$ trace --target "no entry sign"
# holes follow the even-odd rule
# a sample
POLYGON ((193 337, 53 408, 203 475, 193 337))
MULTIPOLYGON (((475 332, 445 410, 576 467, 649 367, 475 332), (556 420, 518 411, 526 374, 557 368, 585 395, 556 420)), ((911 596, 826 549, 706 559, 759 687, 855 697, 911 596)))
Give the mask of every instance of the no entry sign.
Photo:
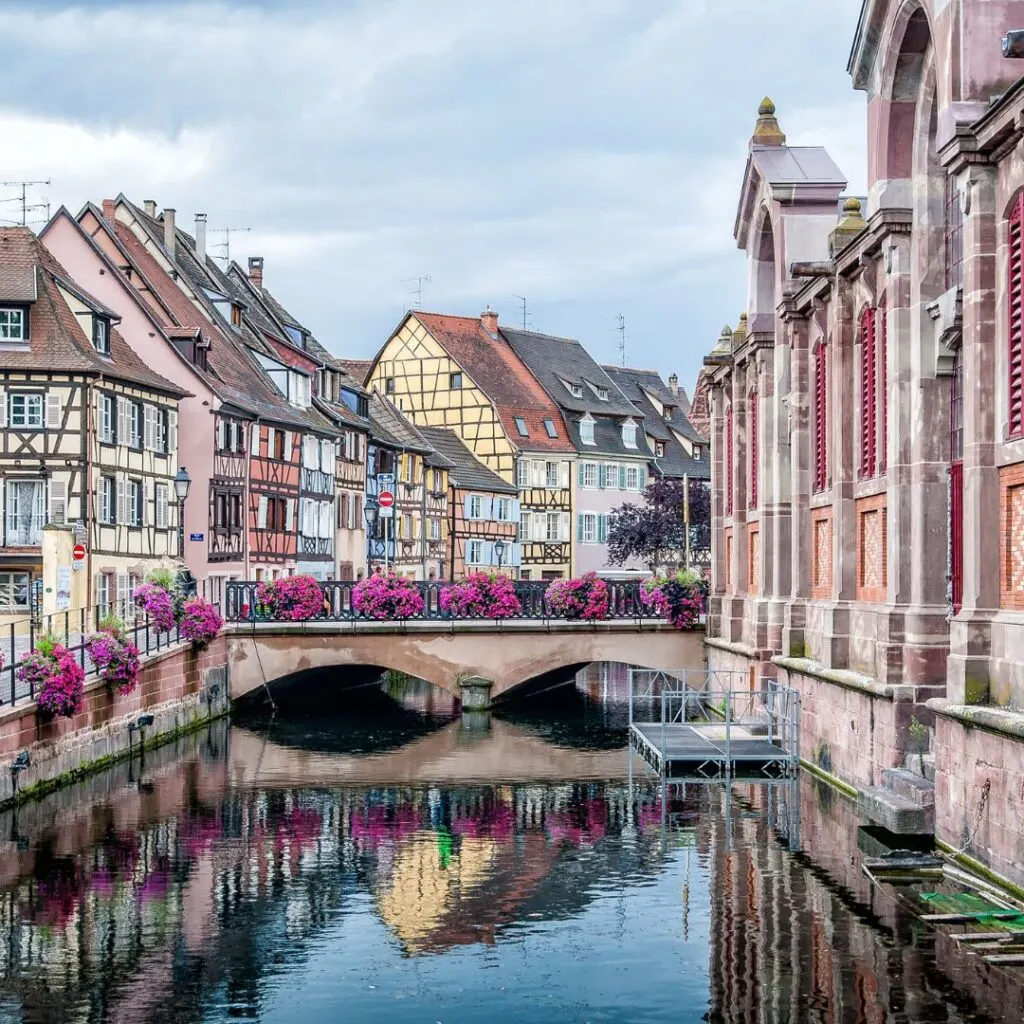
POLYGON ((381 491, 378 497, 378 503, 381 508, 391 508, 394 503, 394 495, 391 491, 381 491))
POLYGON ((81 561, 85 559, 86 555, 86 547, 82 544, 77 544, 73 546, 72 554, 74 561, 81 561))

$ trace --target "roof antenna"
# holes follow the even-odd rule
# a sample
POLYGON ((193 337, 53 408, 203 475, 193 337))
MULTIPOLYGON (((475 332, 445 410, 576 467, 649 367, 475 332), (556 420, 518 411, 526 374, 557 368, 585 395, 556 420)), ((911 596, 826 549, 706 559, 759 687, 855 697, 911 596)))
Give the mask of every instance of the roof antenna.
POLYGON ((617 329, 620 335, 619 345, 618 343, 621 364, 624 369, 626 365, 626 327, 624 314, 617 314, 618 325, 617 329))
POLYGON ((45 219, 49 221, 50 211, 50 205, 48 201, 36 203, 28 203, 27 191, 30 186, 52 186, 52 179, 46 179, 15 181, 0 181, 0 187, 19 189, 20 195, 0 199, 0 203, 20 203, 20 221, 15 222, 27 227, 28 221, 28 214, 41 210, 45 210, 45 219))
POLYGON ((211 234, 220 234, 224 236, 224 241, 216 244, 214 248, 223 249, 222 255, 216 256, 215 259, 222 260, 226 266, 230 264, 230 243, 232 234, 240 232, 250 232, 252 227, 228 227, 221 229, 211 229, 211 234))
MULTIPOLYGON (((416 293, 416 310, 422 310, 422 296, 424 283, 431 283, 431 276, 427 275, 421 275, 400 280, 400 283, 415 283, 415 288, 410 289, 410 294, 416 293)), ((406 312, 410 311, 407 307, 406 312)))
POLYGON ((513 297, 517 299, 521 304, 522 308, 522 328, 525 332, 533 326, 528 320, 528 310, 526 297, 514 294, 513 297))

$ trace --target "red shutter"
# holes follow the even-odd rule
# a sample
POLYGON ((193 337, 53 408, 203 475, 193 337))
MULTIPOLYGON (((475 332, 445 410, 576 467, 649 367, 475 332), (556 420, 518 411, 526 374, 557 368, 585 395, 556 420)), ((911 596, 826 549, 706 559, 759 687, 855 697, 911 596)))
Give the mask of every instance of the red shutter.
POLYGON ((726 515, 732 515, 734 499, 733 432, 733 413, 730 406, 726 427, 726 461, 725 465, 726 481, 726 515))
POLYGON ((870 307, 862 314, 860 327, 861 335, 860 398, 860 478, 872 478, 876 473, 876 425, 877 421, 876 384, 875 309, 870 307))
POLYGON ((878 391, 879 419, 878 464, 879 472, 884 472, 887 465, 887 407, 888 403, 887 382, 887 304, 884 300, 878 311, 880 326, 878 337, 877 368, 878 391))
POLYGON ((1009 219, 1008 300, 1008 377, 1009 391, 1008 414, 1008 432, 1010 437, 1016 437, 1024 433, 1024 400, 1021 393, 1024 388, 1024 328, 1022 322, 1022 281, 1024 277, 1024 258, 1022 236, 1024 229, 1024 192, 1015 203, 1009 219))
POLYGON ((819 492, 827 488, 827 348, 823 341, 815 348, 814 435, 814 491, 819 492))
POLYGON ((754 389, 749 393, 748 406, 750 471, 749 507, 754 510, 758 505, 758 391, 754 389))

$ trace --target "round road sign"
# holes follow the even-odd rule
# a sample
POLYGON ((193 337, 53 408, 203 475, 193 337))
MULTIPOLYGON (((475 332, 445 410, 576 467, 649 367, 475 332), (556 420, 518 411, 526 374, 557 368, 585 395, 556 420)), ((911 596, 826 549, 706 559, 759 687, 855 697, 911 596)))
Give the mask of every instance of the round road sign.
POLYGON ((81 561, 85 559, 86 555, 86 547, 82 544, 75 544, 72 553, 74 561, 81 561))
POLYGON ((378 496, 378 503, 381 508, 391 508, 394 504, 394 493, 385 490, 380 492, 378 496))

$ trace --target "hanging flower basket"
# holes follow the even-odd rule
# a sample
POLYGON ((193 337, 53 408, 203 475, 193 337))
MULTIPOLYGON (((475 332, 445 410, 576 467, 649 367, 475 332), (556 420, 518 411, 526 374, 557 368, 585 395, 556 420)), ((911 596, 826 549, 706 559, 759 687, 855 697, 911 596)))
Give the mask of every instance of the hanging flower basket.
POLYGON ((513 582, 508 576, 481 572, 471 574, 463 581, 442 587, 439 597, 439 608, 453 618, 473 618, 502 619, 520 616, 522 609, 513 582))
POLYGON ((424 601, 415 583, 395 574, 387 575, 374 575, 358 582, 352 590, 352 604, 356 612, 365 617, 379 620, 404 619, 413 618, 423 613, 424 601))
POLYGON ((554 581, 545 590, 545 599, 552 614, 572 620, 600 620, 607 617, 609 610, 609 592, 607 584, 592 571, 581 577, 554 581))
POLYGON ((134 590, 133 598, 136 604, 143 608, 152 626, 160 632, 165 632, 174 628, 176 621, 175 604, 174 595, 165 587, 158 583, 150 581, 142 584, 134 590))
POLYGON ((123 697, 132 693, 138 684, 141 669, 139 648, 127 639, 119 622, 108 622, 101 625, 99 631, 87 640, 87 650, 99 676, 105 683, 112 694, 116 689, 123 697))
POLYGON ((25 656, 16 670, 18 680, 30 687, 30 692, 34 693, 39 714, 48 719, 56 717, 73 717, 80 709, 83 703, 85 673, 70 651, 50 637, 43 637, 39 642, 37 648, 25 656))
POLYGON ((223 619, 215 606, 203 597, 195 597, 185 601, 181 620, 179 624, 179 631, 182 638, 190 641, 194 650, 203 650, 218 635, 223 625, 223 619))
POLYGON ((325 610, 325 599, 323 591, 318 581, 310 575, 297 575, 259 584, 256 591, 256 600, 260 612, 268 617, 284 621, 304 621, 315 618, 325 610))
POLYGON ((701 579, 693 573, 684 570, 667 577, 657 577, 643 582, 641 589, 641 600, 647 608, 670 622, 678 629, 693 629, 698 625, 704 604, 704 589, 701 579))

